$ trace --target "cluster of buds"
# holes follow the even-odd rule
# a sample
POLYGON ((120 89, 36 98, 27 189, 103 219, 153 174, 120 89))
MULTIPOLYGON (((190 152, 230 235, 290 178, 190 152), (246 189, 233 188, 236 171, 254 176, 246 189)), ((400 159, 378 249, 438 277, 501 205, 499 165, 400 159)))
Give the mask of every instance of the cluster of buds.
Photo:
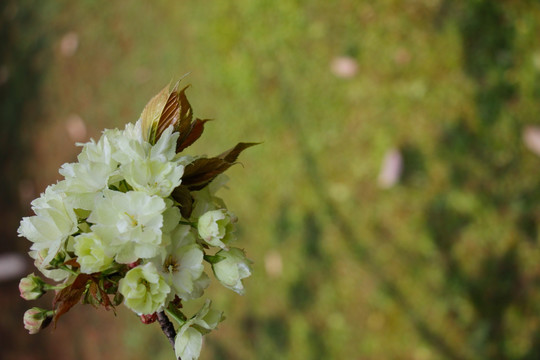
POLYGON ((198 359, 203 335, 214 329, 224 317, 222 313, 212 308, 209 299, 197 313, 188 318, 182 311, 182 302, 201 298, 210 281, 203 262, 209 263, 216 279, 224 286, 240 294, 244 293, 243 279, 251 274, 250 263, 242 249, 234 247, 237 218, 215 193, 228 182, 223 172, 235 163, 240 153, 255 143, 242 143, 215 157, 184 155, 183 150, 200 138, 207 120, 193 119, 192 109, 185 95, 186 88, 178 91, 178 84, 171 90, 167 86, 148 103, 136 124, 127 124, 124 130, 105 130, 100 140, 84 143, 77 162, 62 165, 60 172, 64 179, 48 187, 43 194, 32 202, 33 216, 23 218, 18 233, 32 242, 29 253, 44 276, 56 282, 53 286, 31 273, 20 281, 21 297, 33 301, 49 290, 56 290, 52 310, 30 309, 24 316, 25 327, 34 334, 81 302, 110 309, 122 303, 140 316, 143 323, 153 323, 160 314, 167 314, 179 324, 174 341, 177 355, 183 359, 198 359))

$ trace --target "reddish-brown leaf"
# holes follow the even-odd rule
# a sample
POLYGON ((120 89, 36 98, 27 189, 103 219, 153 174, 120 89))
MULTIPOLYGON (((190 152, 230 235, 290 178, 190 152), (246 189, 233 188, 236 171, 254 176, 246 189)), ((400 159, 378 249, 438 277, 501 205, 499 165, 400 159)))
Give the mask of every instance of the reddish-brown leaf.
POLYGON ((190 86, 188 85, 181 90, 178 95, 179 105, 179 112, 180 116, 178 128, 178 132, 180 133, 180 137, 184 137, 191 127, 192 120, 193 116, 193 112, 190 104, 185 94, 185 90, 190 86))
POLYGON ((95 298, 97 297, 98 288, 99 288, 97 283, 96 282, 92 282, 89 287, 89 291, 91 295, 95 298))
POLYGON ((211 119, 196 119, 191 125, 191 127, 185 135, 180 137, 177 143, 177 148, 176 152, 179 153, 194 143, 202 134, 204 130, 204 124, 211 119))
POLYGON ((217 157, 211 158, 201 158, 196 160, 185 167, 182 180, 182 184, 188 187, 189 190, 194 191, 202 189, 210 183, 213 179, 233 165, 241 152, 246 149, 257 144, 258 143, 240 143, 231 149, 221 154, 217 157))
POLYGON ((83 304, 90 304, 96 308, 97 308, 100 303, 98 292, 98 287, 97 282, 93 281, 89 284, 88 289, 88 291, 84 293, 83 304))
POLYGON ((260 144, 261 143, 239 143, 234 147, 217 156, 219 157, 217 158, 223 159, 226 161, 230 163, 234 163, 235 162, 242 151, 250 147, 260 144))
POLYGON ((182 179, 182 184, 186 186, 191 190, 200 190, 210 183, 216 176, 222 173, 230 167, 233 163, 229 163, 222 159, 216 158, 199 158, 185 167, 182 179))
POLYGON ((178 90, 178 83, 177 83, 170 94, 164 107, 159 120, 157 128, 156 137, 157 141, 165 129, 172 125, 176 128, 178 124, 180 117, 179 97, 178 90))
POLYGON ((79 268, 80 266, 81 265, 77 262, 77 258, 74 258, 69 260, 65 262, 64 261, 64 265, 68 265, 73 267, 75 268, 79 268))
POLYGON ((185 219, 189 219, 190 216, 193 209, 193 199, 187 186, 181 185, 173 190, 172 195, 173 199, 177 201, 180 205, 180 211, 182 215, 185 219))
POLYGON ((63 289, 58 293, 53 301, 53 306, 56 310, 54 317, 54 322, 57 322, 58 318, 70 310, 74 306, 79 302, 85 290, 87 282, 91 280, 91 275, 85 274, 79 274, 72 284, 63 289))
POLYGON ((57 302, 63 301, 64 300, 69 296, 70 292, 81 289, 84 289, 88 280, 90 280, 92 276, 88 274, 79 274, 75 279, 72 284, 66 287, 59 292, 58 292, 53 301, 53 306, 55 306, 57 302))
POLYGON ((110 306, 111 307, 114 309, 114 307, 111 302, 109 297, 105 290, 101 288, 99 288, 100 293, 101 297, 101 303, 108 311, 110 306))

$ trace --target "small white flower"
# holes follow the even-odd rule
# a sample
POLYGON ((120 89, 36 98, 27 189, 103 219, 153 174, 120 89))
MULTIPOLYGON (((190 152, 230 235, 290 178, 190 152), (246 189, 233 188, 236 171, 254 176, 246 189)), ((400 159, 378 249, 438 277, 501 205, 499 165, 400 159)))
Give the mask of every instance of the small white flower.
POLYGON ((18 232, 20 237, 25 237, 33 243, 30 249, 38 251, 47 249, 47 255, 43 261, 47 265, 65 243, 66 239, 77 230, 77 218, 72 208, 65 202, 65 195, 56 192, 56 186, 50 186, 46 190, 40 197, 32 202, 32 207, 37 216, 26 217, 22 219, 18 232))
POLYGON ((188 300, 200 297, 204 289, 208 284, 203 277, 204 266, 203 265, 203 258, 204 254, 201 248, 196 242, 195 237, 190 230, 190 226, 186 225, 179 225, 176 230, 172 233, 170 250, 160 262, 157 266, 163 274, 164 277, 172 289, 171 295, 177 295, 184 300, 188 300))
POLYGON ((90 162, 85 163, 64 163, 59 171, 66 179, 60 182, 59 186, 69 197, 68 201, 70 201, 73 207, 88 210, 93 208, 96 197, 100 195, 100 192, 107 188, 109 180, 116 172, 116 168, 104 163, 90 162))
POLYGON ((119 281, 119 291, 124 297, 124 304, 139 315, 144 314, 151 314, 163 308, 170 289, 155 267, 153 263, 148 263, 142 266, 138 266, 128 271, 124 278, 119 281))
POLYGON ((91 229, 101 237, 110 256, 120 263, 130 263, 140 259, 149 259, 159 254, 163 243, 162 239, 163 213, 166 208, 164 200, 157 196, 150 196, 145 193, 136 191, 121 192, 105 190, 101 199, 96 202, 96 207, 88 218, 88 222, 92 223, 91 229))
POLYGON ((106 255, 106 246, 98 235, 94 233, 84 233, 74 237, 74 251, 82 273, 90 274, 107 269, 113 261, 113 259, 106 255))
POLYGON ((114 179, 117 173, 118 162, 112 157, 116 150, 115 143, 121 132, 116 129, 112 130, 105 130, 102 136, 97 143, 93 139, 86 143, 81 145, 84 147, 78 157, 79 162, 63 164, 59 172, 66 178, 59 185, 63 192, 69 195, 69 199, 75 208, 79 208, 89 210, 93 209, 95 197, 103 190, 107 188, 110 179, 114 179))
POLYGON ((181 178, 184 171, 184 166, 171 162, 164 162, 157 160, 144 159, 139 161, 133 161, 125 165, 120 169, 120 173, 133 188, 135 190, 145 192, 150 195, 158 195, 164 198, 168 197, 176 187, 181 184, 181 178))

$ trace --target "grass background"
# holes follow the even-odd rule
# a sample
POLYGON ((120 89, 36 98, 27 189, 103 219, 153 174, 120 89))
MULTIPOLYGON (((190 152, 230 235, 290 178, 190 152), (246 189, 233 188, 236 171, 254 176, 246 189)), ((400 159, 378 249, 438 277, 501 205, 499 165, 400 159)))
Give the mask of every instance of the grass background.
MULTIPOLYGON (((206 337, 201 359, 540 359, 540 241, 537 222, 540 213, 539 158, 525 148, 521 136, 526 125, 540 124, 540 6, 536 1, 358 0, 320 1, 164 1, 142 2, 5 0, 0 6, 0 92, 2 189, 0 250, 25 252, 29 244, 15 236, 20 216, 29 215, 29 201, 57 178, 60 164, 74 160, 78 151, 66 129, 66 120, 75 113, 85 121, 89 136, 98 137, 103 128, 119 127, 136 120, 147 101, 168 82, 190 72, 185 82, 193 85, 187 93, 197 116, 215 119, 189 153, 214 155, 241 141, 264 141, 241 155, 242 164, 229 170, 230 188, 221 194, 240 219, 240 243, 254 262, 254 275, 246 281, 247 294, 242 297, 215 285, 207 293, 229 317, 217 331, 206 337), (376 182, 385 152, 397 147, 403 155, 404 171, 399 185, 383 191, 376 182), (332 61, 338 56, 350 56, 358 63, 358 74, 342 79, 331 72, 332 61), (61 40, 70 31, 78 35, 78 48, 72 56, 62 55, 61 40), (268 272, 264 264, 279 258, 283 264, 282 272, 268 272)), ((120 310, 117 315, 83 306, 65 316, 54 331, 27 336, 21 324, 23 311, 31 304, 17 300, 17 281, 1 284, 0 305, 5 309, 0 328, 2 359, 173 359, 172 351, 157 326, 143 326, 130 311, 120 310)))

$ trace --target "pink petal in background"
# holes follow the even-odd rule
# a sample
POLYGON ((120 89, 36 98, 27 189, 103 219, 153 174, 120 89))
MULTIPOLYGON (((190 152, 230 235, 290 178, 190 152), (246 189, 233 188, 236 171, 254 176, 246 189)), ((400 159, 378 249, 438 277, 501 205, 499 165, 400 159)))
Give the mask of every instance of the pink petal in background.
POLYGON ((67 118, 65 126, 69 136, 71 140, 77 142, 86 140, 87 134, 87 129, 84 120, 80 116, 76 114, 72 114, 67 118))
POLYGON ((78 48, 79 42, 79 38, 77 33, 73 32, 67 32, 62 38, 60 42, 60 51, 62 55, 66 57, 70 57, 74 55, 76 52, 78 48))
POLYGON ((386 152, 379 175, 378 179, 378 183, 381 188, 390 188, 397 184, 401 176, 403 165, 403 161, 402 156, 400 152, 397 148, 392 148, 386 152))
POLYGON ((341 56, 333 59, 331 65, 331 69, 332 73, 338 77, 345 78, 350 78, 356 75, 358 71, 358 66, 357 62, 354 58, 347 56, 341 56))
POLYGON ((540 156, 540 126, 527 126, 523 131, 522 137, 525 145, 530 151, 539 156, 540 156))

